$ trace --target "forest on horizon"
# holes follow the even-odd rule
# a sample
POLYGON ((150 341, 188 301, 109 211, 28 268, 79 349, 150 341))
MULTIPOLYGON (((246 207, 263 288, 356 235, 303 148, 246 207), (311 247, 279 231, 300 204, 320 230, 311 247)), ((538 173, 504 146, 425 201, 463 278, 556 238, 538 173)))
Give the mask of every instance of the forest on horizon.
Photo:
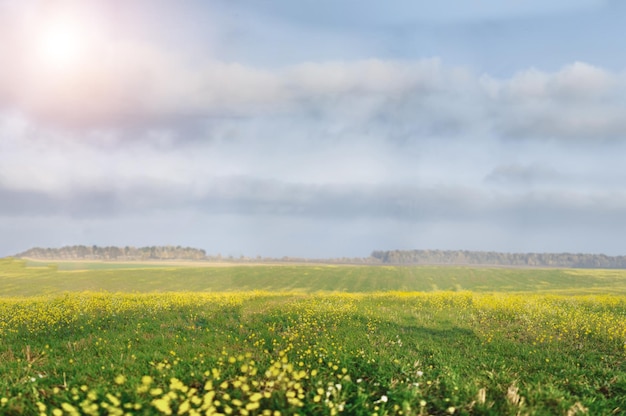
POLYGON ((521 267, 601 268, 614 269, 626 269, 626 256, 609 256, 602 254, 576 253, 509 253, 489 251, 451 250, 375 250, 367 257, 315 259, 285 256, 278 258, 256 256, 252 257, 241 256, 237 257, 207 254, 204 249, 178 246, 154 246, 138 247, 97 246, 76 245, 57 248, 32 248, 14 256, 20 258, 28 258, 42 260, 85 260, 108 261, 163 261, 172 260, 244 262, 297 262, 354 264, 425 265, 475 265, 521 267))

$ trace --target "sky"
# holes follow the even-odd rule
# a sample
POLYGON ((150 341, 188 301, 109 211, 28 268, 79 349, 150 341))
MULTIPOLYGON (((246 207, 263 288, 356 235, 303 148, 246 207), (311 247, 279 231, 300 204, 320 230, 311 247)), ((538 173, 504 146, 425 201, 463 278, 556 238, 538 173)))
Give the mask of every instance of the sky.
POLYGON ((308 258, 368 256, 373 250, 428 249, 626 254, 626 53, 626 4, 620 0, 483 0, 461 1, 390 0, 383 2, 347 0, 211 0, 0 1, 0 256, 15 254, 32 247, 57 247, 74 244, 131 246, 179 245, 203 248, 210 254, 308 258))

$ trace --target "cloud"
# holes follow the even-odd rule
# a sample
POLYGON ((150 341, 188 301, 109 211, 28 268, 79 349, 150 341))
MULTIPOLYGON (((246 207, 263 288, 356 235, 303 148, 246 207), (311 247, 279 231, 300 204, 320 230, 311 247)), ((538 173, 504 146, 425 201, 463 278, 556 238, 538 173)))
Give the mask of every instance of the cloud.
POLYGON ((37 123, 64 128, 107 130, 188 125, 201 121, 234 118, 300 117, 325 124, 338 119, 347 126, 365 126, 370 130, 388 131, 391 137, 413 137, 489 134, 505 139, 619 139, 626 130, 626 124, 621 116, 625 103, 626 81, 622 75, 578 61, 555 72, 546 72, 531 68, 506 79, 476 74, 462 67, 447 66, 438 58, 407 60, 362 59, 291 63, 280 67, 256 67, 248 64, 224 61, 214 57, 195 57, 182 50, 168 49, 154 40, 125 34, 115 37, 108 34, 87 6, 76 8, 74 19, 93 29, 86 32, 81 58, 59 70, 38 53, 43 34, 42 29, 55 14, 46 8, 7 9, 0 32, 4 41, 0 47, 3 65, 0 71, 0 107, 20 112, 37 123))
POLYGON ((485 178, 485 182, 508 186, 517 186, 521 185, 530 186, 534 185, 553 186, 557 183, 563 180, 562 175, 553 168, 535 162, 535 163, 524 165, 516 163, 500 165, 496 166, 485 178))
MULTIPOLYGON (((156 38, 122 30, 119 34, 102 22, 93 10, 79 2, 70 2, 76 17, 88 26, 82 58, 62 70, 55 69, 37 54, 42 28, 55 13, 52 7, 2 7, 0 58, 0 107, 21 113, 36 124, 82 130, 104 130, 148 137, 141 129, 167 130, 180 141, 197 139, 197 134, 176 134, 177 130, 208 122, 219 124, 230 119, 259 119, 291 117, 309 128, 315 122, 326 125, 335 124, 348 131, 385 136, 395 141, 418 140, 424 137, 461 137, 494 136, 503 140, 623 140, 626 124, 621 116, 626 105, 626 80, 624 75, 582 62, 575 62, 551 73, 530 67, 502 80, 488 74, 478 74, 457 65, 447 65, 439 58, 302 60, 277 66, 256 66, 236 59, 228 60, 207 54, 195 55, 184 47, 174 48, 156 38)), ((407 8, 406 1, 397 1, 380 11, 378 6, 366 6, 358 20, 372 26, 387 13, 397 19, 414 18, 424 15, 454 16, 466 8, 424 4, 407 8)), ((506 7, 490 0, 470 7, 482 18, 496 11, 521 15, 602 6, 599 1, 553 2, 549 7, 534 1, 506 7)), ((309 2, 296 8, 271 1, 268 7, 281 10, 286 21, 308 9, 301 17, 327 21, 333 12, 354 13, 354 8, 343 5, 326 9, 309 2)), ((264 13, 252 6, 231 6, 221 2, 214 10, 219 16, 228 15, 230 10, 245 12, 245 20, 264 13)), ((119 10, 127 20, 132 20, 128 7, 119 10)))
POLYGON ((504 99, 508 99, 512 102, 519 101, 552 99, 575 100, 585 101, 602 99, 610 95, 613 88, 618 86, 615 77, 607 71, 582 62, 576 62, 564 67, 556 73, 546 73, 533 68, 519 72, 510 79, 503 82, 500 88, 500 92, 504 99))
MULTIPOLYGON (((267 10, 238 3, 189 3, 189 10, 163 2, 106 3, 103 14, 94 13, 95 2, 66 2, 87 27, 82 58, 65 67, 47 62, 37 52, 41 33, 58 2, 26 6, 0 2, 0 229, 15 234, 18 223, 34 236, 41 227, 48 241, 116 243, 115 234, 145 233, 144 245, 176 235, 176 243, 208 241, 206 229, 219 230, 215 237, 236 248, 254 240, 257 247, 266 247, 265 235, 276 237, 274 254, 289 254, 279 248, 300 245, 298 233, 311 237, 312 244, 337 248, 353 244, 368 252, 373 248, 420 247, 478 248, 519 247, 518 235, 540 247, 543 240, 573 242, 593 227, 612 236, 625 213, 623 154, 626 150, 626 75, 605 61, 577 51, 581 39, 568 38, 578 24, 602 21, 606 14, 587 20, 579 7, 602 8, 597 1, 522 2, 512 9, 490 0, 451 9, 448 3, 408 3, 400 1, 383 6, 338 4, 327 9, 311 2, 291 6, 270 2, 267 10), (496 63, 484 71, 457 63, 479 50, 496 63), (408 53, 379 53, 389 34, 397 33, 408 53), (534 58, 553 47, 563 49, 565 37, 572 49, 564 66, 560 55, 552 60, 534 58), (535 24, 541 26, 534 39, 544 39, 553 46, 536 49, 526 31, 535 24), (554 10, 569 10, 576 19, 557 26, 554 10), (463 59, 449 59, 452 50, 463 50, 463 59), (533 48, 533 67, 529 63, 527 48, 533 48), (187 221, 184 233, 177 228, 180 222, 187 221), (354 24, 341 15, 353 13, 354 24), (67 235, 57 223, 72 229, 67 235), (144 16, 148 4, 152 14, 144 16)), ((591 44, 618 38, 601 32, 591 44)), ((610 16, 610 29, 620 34, 617 16, 610 16)), ((599 238, 585 247, 608 246, 599 238)))
POLYGON ((490 97, 489 105, 493 107, 492 114, 495 120, 494 131, 504 138, 529 139, 586 140, 600 141, 605 140, 622 140, 626 131, 626 124, 620 114, 626 104, 625 98, 626 80, 622 74, 614 74, 588 64, 576 62, 555 73, 547 73, 532 69, 520 72, 508 80, 497 81, 486 76, 483 80, 490 97))
POLYGON ((20 112, 35 122, 63 128, 77 128, 83 130, 165 129, 170 131, 207 122, 218 123, 232 119, 247 120, 281 118, 303 119, 303 125, 338 123, 349 129, 365 130, 397 140, 418 140, 424 137, 450 137, 487 135, 501 139, 598 141, 623 139, 626 135, 626 122, 622 116, 626 101, 626 77, 579 61, 552 73, 531 69, 522 71, 507 79, 497 79, 487 74, 480 76, 460 67, 447 67, 437 58, 406 61, 372 59, 355 61, 311 62, 270 69, 265 69, 214 60, 191 62, 186 58, 142 42, 126 42, 122 45, 103 45, 95 55, 65 73, 52 73, 23 60, 6 60, 11 64, 0 79, 0 104, 20 112))
POLYGON ((171 212, 174 216, 190 210, 204 216, 237 215, 249 218, 274 217, 326 220, 351 220, 361 218, 376 221, 389 220, 419 224, 435 223, 444 221, 462 223, 485 222, 507 226, 523 224, 549 227, 569 225, 606 226, 620 220, 626 213, 626 194, 611 192, 579 192, 555 189, 538 191, 512 192, 450 186, 428 187, 381 185, 329 184, 319 185, 268 180, 246 177, 221 177, 212 179, 203 189, 192 192, 187 188, 158 185, 122 188, 113 185, 97 189, 76 189, 63 193, 52 193, 41 191, 24 191, 0 188, 0 200, 6 201, 0 209, 0 217, 56 217, 104 219, 171 212))

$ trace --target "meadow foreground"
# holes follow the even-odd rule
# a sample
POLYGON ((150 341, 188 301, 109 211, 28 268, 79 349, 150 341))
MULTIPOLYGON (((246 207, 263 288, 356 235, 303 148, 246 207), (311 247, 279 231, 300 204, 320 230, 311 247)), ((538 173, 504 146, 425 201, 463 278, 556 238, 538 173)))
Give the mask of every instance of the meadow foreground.
POLYGON ((626 298, 619 296, 572 296, 455 293, 449 292, 421 293, 316 294, 246 292, 214 294, 177 293, 157 294, 126 294, 86 293, 2 300, 0 304, 0 413, 60 415, 149 414, 411 414, 619 414, 626 411, 626 298))
POLYGON ((27 267, 20 261, 3 259, 0 275, 0 389, 0 414, 67 415, 347 414, 482 415, 609 415, 626 413, 626 301, 623 271, 580 271, 438 268, 387 268, 276 266, 214 269, 92 265, 74 265, 67 272, 58 267, 27 267), (415 291, 434 283, 473 287, 474 291, 415 291), (290 290, 273 291, 256 288, 291 282, 290 290), (199 287, 220 283, 221 292, 198 292, 199 287), (500 292, 484 291, 489 278, 500 292), (614 295, 597 295, 604 287, 614 295))

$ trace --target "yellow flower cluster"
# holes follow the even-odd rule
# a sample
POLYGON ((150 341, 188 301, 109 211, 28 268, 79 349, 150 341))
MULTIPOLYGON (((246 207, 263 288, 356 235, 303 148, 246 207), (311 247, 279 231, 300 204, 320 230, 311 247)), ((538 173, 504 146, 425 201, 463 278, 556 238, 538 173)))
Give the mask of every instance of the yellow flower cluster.
MULTIPOLYGON (((89 344, 97 355, 112 343, 111 335, 94 331, 109 322, 132 321, 129 339, 123 339, 115 353, 136 360, 134 345, 148 342, 156 335, 143 332, 147 322, 169 316, 173 321, 159 323, 165 332, 140 371, 134 374, 120 371, 98 383, 66 381, 63 366, 78 367, 81 360, 71 354, 80 347, 79 341, 66 341, 68 354, 58 366, 64 378, 62 387, 23 389, 38 398, 34 406, 40 415, 120 415, 145 414, 184 415, 265 415, 294 414, 302 411, 333 415, 351 410, 350 403, 358 396, 359 406, 380 414, 426 412, 428 391, 437 389, 439 381, 427 373, 433 368, 416 361, 405 362, 402 355, 407 346, 404 330, 413 330, 413 320, 425 325, 436 318, 451 316, 486 344, 497 338, 538 345, 584 345, 588 342, 626 351, 626 298, 617 296, 567 296, 523 294, 480 294, 468 292, 391 292, 362 294, 328 293, 319 294, 243 292, 239 293, 187 293, 129 294, 84 293, 59 296, 0 300, 0 335, 18 339, 20 334, 36 337, 43 333, 63 339, 65 331, 80 325, 91 328, 89 344), (184 344, 194 343, 193 336, 210 332, 227 340, 229 347, 220 346, 209 352, 184 354, 184 344), (375 368, 383 354, 390 354, 386 364, 390 374, 386 388, 368 375, 366 368, 375 368), (352 325, 357 328, 360 344, 343 342, 352 325), (395 402, 389 386, 402 388, 408 400, 395 402), (222 320, 229 328, 219 335, 213 318, 222 320), (381 329, 396 327, 398 332, 383 339, 381 329), (181 336, 172 329, 181 328, 181 336)), ((21 386, 37 381, 37 360, 48 353, 47 347, 40 351, 24 349, 25 363, 18 364, 27 378, 18 380, 21 386)), ((453 401, 445 404, 444 411, 453 414, 463 407, 453 401)), ((10 405, 11 397, 0 397, 0 409, 10 405)))
POLYGON ((239 370, 233 377, 222 377, 223 372, 218 367, 204 373, 206 380, 202 385, 188 385, 175 377, 170 378, 167 385, 159 385, 153 376, 141 376, 141 382, 133 388, 137 395, 133 401, 125 401, 124 390, 129 379, 124 375, 119 375, 113 380, 111 392, 99 392, 84 385, 79 388, 73 387, 69 389, 71 400, 56 407, 50 407, 40 401, 36 403, 40 415, 69 416, 106 414, 113 415, 131 415, 145 407, 145 403, 149 403, 150 408, 149 413, 157 412, 164 415, 243 415, 256 414, 278 416, 282 414, 295 414, 308 398, 321 406, 329 408, 332 415, 342 410, 342 404, 332 401, 340 396, 336 393, 341 390, 341 381, 346 381, 350 379, 345 368, 337 382, 330 383, 327 389, 322 388, 323 380, 317 370, 308 371, 290 363, 285 353, 281 351, 278 358, 265 372, 260 370, 251 353, 227 358, 228 365, 239 370), (269 410, 270 407, 283 410, 269 410))
POLYGON ((82 293, 69 293, 62 296, 44 296, 24 298, 3 298, 0 302, 0 336, 7 333, 23 330, 31 333, 56 331, 71 327, 80 320, 88 325, 103 317, 108 318, 131 313, 147 316, 153 316, 163 311, 194 306, 205 306, 211 308, 240 305, 248 299, 268 295, 264 292, 203 293, 178 292, 163 294, 150 294, 96 293, 84 292, 82 293))
POLYGON ((499 294, 483 295, 474 294, 472 308, 479 323, 478 330, 487 328, 489 338, 496 335, 538 343, 568 342, 579 345, 587 340, 593 340, 614 345, 626 345, 626 298, 619 296, 606 295, 600 296, 568 296, 525 294, 521 295, 499 294), (500 325, 490 325, 490 321, 498 321, 500 325), (503 326, 502 321, 508 324, 503 326))

